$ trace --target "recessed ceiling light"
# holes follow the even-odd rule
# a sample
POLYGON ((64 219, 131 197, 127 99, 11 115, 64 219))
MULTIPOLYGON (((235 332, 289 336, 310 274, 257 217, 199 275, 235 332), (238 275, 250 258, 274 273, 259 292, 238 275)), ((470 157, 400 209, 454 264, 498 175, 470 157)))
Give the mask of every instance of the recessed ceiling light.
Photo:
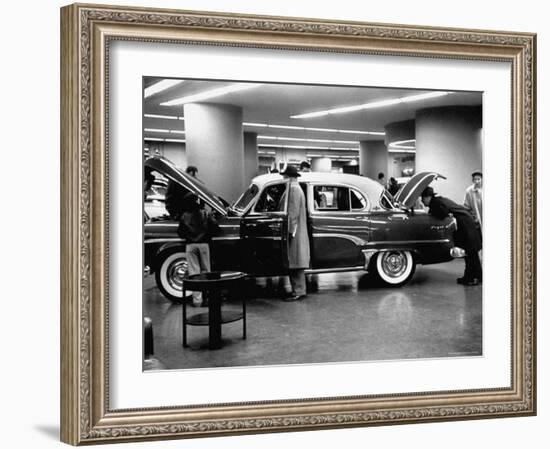
POLYGON ((414 143, 416 142, 416 139, 407 139, 409 140, 404 140, 391 142, 387 145, 390 146, 401 145, 405 144, 414 143))
POLYGON ((321 146, 299 145, 275 144, 259 144, 258 147, 262 147, 285 148, 301 149, 318 150, 335 150, 354 151, 358 151, 358 148, 348 147, 343 147, 321 146))
POLYGON ((145 133, 146 132, 163 133, 168 133, 171 131, 167 129, 145 128, 144 128, 145 133))
POLYGON ((302 138, 296 137, 278 136, 274 136, 260 135, 257 139, 275 140, 288 141, 303 141, 307 142, 330 143, 342 143, 357 144, 357 141, 349 140, 340 140, 320 139, 302 138))
POLYGON ((388 149, 388 153, 406 153, 415 154, 416 152, 416 150, 412 149, 388 149))
POLYGON ((366 135, 378 135, 383 136, 386 134, 383 132, 368 131, 345 129, 322 128, 314 127, 307 127, 287 125, 281 125, 261 123, 243 122, 243 126, 255 127, 285 129, 289 129, 307 131, 333 133, 359 134, 366 135))
POLYGON ((245 126, 258 127, 267 127, 270 125, 262 123, 247 122, 243 122, 244 127, 245 126))
POLYGON ((388 147, 389 151, 391 149, 398 149, 411 150, 415 150, 416 147, 415 146, 403 145, 392 145, 388 147))
POLYGON ((165 102, 159 104, 162 106, 172 106, 185 104, 187 103, 198 102, 232 93, 236 92, 250 89, 258 87, 263 84, 234 84, 228 86, 212 89, 207 91, 192 95, 182 97, 172 100, 165 102))
POLYGON ((164 138, 160 138, 144 137, 144 140, 147 141, 167 142, 173 142, 184 143, 187 141, 184 139, 176 139, 164 138))
POLYGON ((299 119, 314 118, 324 116, 331 114, 336 114, 354 112, 362 110, 389 106, 405 102, 410 102, 423 100, 448 95, 450 92, 431 92, 427 93, 392 99, 378 101, 356 105, 334 108, 326 110, 294 115, 291 115, 290 118, 299 119))
POLYGON ((174 86, 184 82, 183 80, 165 79, 154 84, 148 87, 144 91, 144 97, 147 98, 151 97, 151 96, 161 92, 174 86))
POLYGON ((357 134, 375 135, 380 136, 385 136, 385 132, 364 131, 344 130, 336 130, 340 133, 357 134))
POLYGON ((166 115, 150 114, 144 114, 144 117, 151 118, 161 119, 176 120, 178 119, 183 120, 183 117, 173 116, 166 115))

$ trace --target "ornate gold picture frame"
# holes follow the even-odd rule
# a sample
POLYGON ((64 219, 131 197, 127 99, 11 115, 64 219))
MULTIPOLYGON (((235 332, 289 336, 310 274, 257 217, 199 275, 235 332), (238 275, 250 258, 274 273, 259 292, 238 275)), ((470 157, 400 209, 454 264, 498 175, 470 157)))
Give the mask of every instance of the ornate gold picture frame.
POLYGON ((536 133, 535 127, 536 35, 527 33, 441 28, 241 15, 75 4, 61 9, 61 404, 61 440, 72 445, 99 443, 335 428, 359 426, 534 415, 536 411, 536 133), (120 40, 166 44, 185 43, 277 50, 308 51, 482 61, 503 61, 511 64, 511 176, 512 180, 511 341, 510 387, 481 389, 317 398, 247 402, 135 409, 112 409, 109 402, 109 295, 108 270, 109 256, 108 219, 109 187, 108 56, 111 43, 120 40))

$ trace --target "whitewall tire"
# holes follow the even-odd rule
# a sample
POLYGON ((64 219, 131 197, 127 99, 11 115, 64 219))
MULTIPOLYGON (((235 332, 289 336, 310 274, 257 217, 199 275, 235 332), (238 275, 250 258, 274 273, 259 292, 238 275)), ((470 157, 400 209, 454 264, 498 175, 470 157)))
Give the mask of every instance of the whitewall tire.
POLYGON ((401 286, 407 283, 413 276, 415 269, 415 261, 410 251, 393 250, 379 252, 376 256, 375 267, 377 277, 384 283, 389 286, 401 286))
POLYGON ((183 280, 187 272, 187 259, 185 251, 178 249, 161 253, 160 258, 155 274, 155 277, 157 285, 162 294, 168 299, 173 302, 178 302, 182 301, 182 290, 183 280))

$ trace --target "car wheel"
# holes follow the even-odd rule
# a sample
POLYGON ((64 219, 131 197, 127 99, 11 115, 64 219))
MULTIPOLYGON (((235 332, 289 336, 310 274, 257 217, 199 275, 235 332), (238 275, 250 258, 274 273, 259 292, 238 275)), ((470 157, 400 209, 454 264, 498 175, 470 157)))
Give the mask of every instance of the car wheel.
POLYGON ((182 302, 182 290, 184 277, 186 276, 188 267, 186 254, 184 250, 179 249, 177 250, 167 251, 159 255, 159 260, 155 274, 156 284, 164 296, 172 302, 182 302))
POLYGON ((376 274, 378 278, 388 286, 401 286, 407 283, 413 275, 415 270, 415 261, 410 251, 391 250, 377 253, 375 264, 376 274))

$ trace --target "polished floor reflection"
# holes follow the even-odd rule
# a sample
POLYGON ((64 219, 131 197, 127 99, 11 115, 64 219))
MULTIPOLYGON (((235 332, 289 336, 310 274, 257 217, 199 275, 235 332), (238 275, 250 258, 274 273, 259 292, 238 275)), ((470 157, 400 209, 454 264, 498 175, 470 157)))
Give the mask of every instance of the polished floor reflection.
MULTIPOLYGON (((450 263, 431 266, 419 266, 413 279, 406 287, 389 289, 378 287, 364 272, 325 274, 314 276, 308 282, 308 297, 303 301, 287 303, 280 300, 282 293, 290 289, 286 278, 265 278, 257 280, 253 299, 249 300, 247 314, 247 340, 242 340, 242 322, 223 325, 223 348, 216 350, 208 350, 208 328, 188 326, 188 348, 182 348, 182 305, 172 304, 163 297, 156 287, 152 275, 145 278, 143 314, 153 319, 154 355, 166 369, 322 363, 444 357, 482 356, 482 286, 466 287, 456 284, 455 280, 462 274, 463 261, 455 261, 450 263)), ((238 302, 227 301, 224 307, 239 308, 238 302)), ((188 307, 189 314, 207 310, 188 307)), ((146 369, 159 366, 155 364, 145 364, 146 369)))

